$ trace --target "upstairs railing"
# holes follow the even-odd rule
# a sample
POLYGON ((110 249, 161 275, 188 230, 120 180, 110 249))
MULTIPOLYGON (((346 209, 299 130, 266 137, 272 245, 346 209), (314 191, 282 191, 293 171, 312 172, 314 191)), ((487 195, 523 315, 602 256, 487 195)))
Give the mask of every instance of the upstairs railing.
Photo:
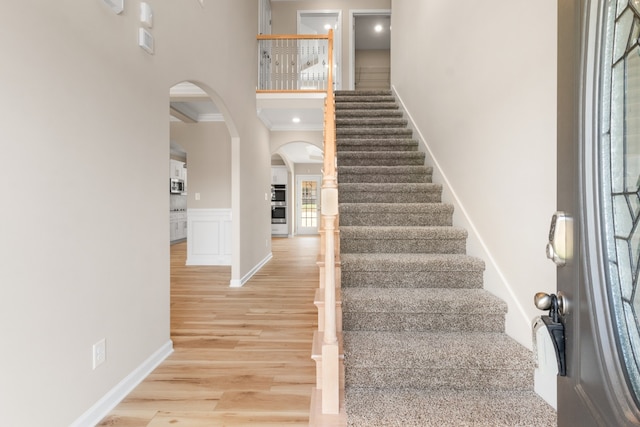
POLYGON ((329 64, 332 60, 333 54, 329 52, 329 40, 328 35, 258 35, 259 63, 258 92, 326 92, 330 88, 329 79, 332 69, 329 64))
POLYGON ((313 356, 317 364, 317 380, 315 396, 321 395, 321 414, 336 415, 340 413, 341 364, 338 337, 338 330, 341 323, 341 311, 336 310, 336 288, 340 286, 339 271, 335 266, 339 263, 338 214, 338 194, 336 160, 336 141, 335 104, 333 86, 333 29, 326 35, 258 35, 259 61, 260 65, 257 93, 306 92, 326 92, 324 120, 324 153, 323 176, 321 191, 320 252, 320 281, 318 295, 322 295, 322 301, 315 303, 319 305, 319 319, 318 330, 314 336, 314 347, 313 356))

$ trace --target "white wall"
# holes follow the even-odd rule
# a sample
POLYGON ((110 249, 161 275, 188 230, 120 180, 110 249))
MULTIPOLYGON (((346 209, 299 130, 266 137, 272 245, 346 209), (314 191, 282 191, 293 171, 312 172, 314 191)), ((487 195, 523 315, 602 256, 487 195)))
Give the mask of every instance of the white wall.
POLYGON ((556 206, 556 2, 533 2, 521 0, 451 1, 396 0, 392 2, 392 84, 414 120, 434 157, 428 160, 441 169, 435 173, 434 180, 449 185, 445 192, 445 199, 456 202, 455 224, 466 226, 470 233, 468 251, 486 260, 485 287, 508 302, 507 333, 531 348, 531 319, 541 313, 534 308, 533 296, 537 291, 555 291, 555 267, 544 256, 550 218, 556 206))
POLYGON ((205 3, 204 9, 197 0, 179 2, 149 1, 154 11, 155 56, 148 55, 137 46, 139 2, 126 0, 124 13, 116 16, 98 0, 79 2, 53 2, 46 0, 25 0, 5 4, 0 17, 0 51, 4 60, 0 70, 0 142, 5 180, 14 186, 0 212, 1 235, 0 242, 0 333, 3 351, 0 356, 0 412, 5 426, 69 426, 129 375, 144 375, 136 369, 156 362, 170 351, 169 272, 167 162, 169 155, 169 88, 185 79, 201 83, 221 101, 232 139, 236 246, 236 277, 242 277, 269 254, 269 206, 263 195, 268 192, 270 159, 267 131, 257 119, 255 105, 257 3, 226 0, 205 3), (107 362, 94 371, 91 366, 91 346, 101 338, 107 338, 107 362))

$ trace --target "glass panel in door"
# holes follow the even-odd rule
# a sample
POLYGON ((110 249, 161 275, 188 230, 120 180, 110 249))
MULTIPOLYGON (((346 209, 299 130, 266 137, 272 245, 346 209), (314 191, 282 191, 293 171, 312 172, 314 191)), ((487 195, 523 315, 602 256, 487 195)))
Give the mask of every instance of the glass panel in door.
POLYGON ((614 312, 618 343, 626 378, 636 402, 640 402, 640 327, 638 319, 640 309, 640 179, 640 1, 618 1, 616 10, 613 3, 609 4, 603 68, 602 114, 600 146, 604 240, 608 260, 606 265, 610 302, 614 312))
POLYGON ((320 217, 319 213, 320 205, 320 191, 321 181, 319 176, 312 176, 308 177, 298 177, 298 183, 297 187, 299 192, 297 199, 298 200, 297 207, 298 218, 297 222, 298 230, 298 234, 317 234, 319 225, 320 217))

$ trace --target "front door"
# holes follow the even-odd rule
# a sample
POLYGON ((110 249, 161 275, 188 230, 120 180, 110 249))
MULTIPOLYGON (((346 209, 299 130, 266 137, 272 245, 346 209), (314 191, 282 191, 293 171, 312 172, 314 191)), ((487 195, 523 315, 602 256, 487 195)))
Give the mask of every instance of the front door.
POLYGON ((558 209, 573 218, 573 238, 569 232, 567 237, 574 248, 565 266, 558 266, 558 293, 563 295, 567 364, 567 375, 558 378, 558 426, 615 426, 640 425, 640 329, 639 325, 640 311, 640 60, 640 0, 558 0, 558 209))

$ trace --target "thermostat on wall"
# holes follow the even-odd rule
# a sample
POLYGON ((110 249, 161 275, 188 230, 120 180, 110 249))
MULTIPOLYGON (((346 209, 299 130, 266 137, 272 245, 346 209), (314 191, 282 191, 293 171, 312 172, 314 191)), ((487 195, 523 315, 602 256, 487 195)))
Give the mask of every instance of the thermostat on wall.
POLYGON ((103 0, 104 3, 117 14, 119 14, 123 11, 124 5, 124 0, 103 0))
POLYGON ((140 47, 152 55, 154 52, 154 39, 152 34, 147 30, 141 27, 139 29, 139 36, 138 43, 140 47))

